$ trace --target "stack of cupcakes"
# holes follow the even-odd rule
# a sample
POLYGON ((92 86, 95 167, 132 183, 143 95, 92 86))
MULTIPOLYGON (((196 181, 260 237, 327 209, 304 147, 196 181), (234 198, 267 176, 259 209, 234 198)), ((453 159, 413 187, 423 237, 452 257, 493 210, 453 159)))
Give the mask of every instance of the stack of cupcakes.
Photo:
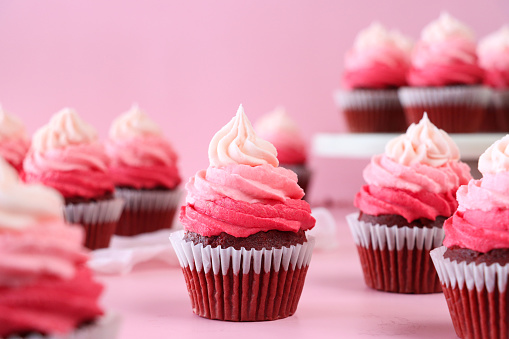
POLYGON ((509 332, 509 293, 507 293, 507 284, 509 276, 509 134, 487 149, 479 159, 479 170, 483 175, 481 180, 473 180, 458 189, 457 196, 459 204, 458 210, 444 223, 445 237, 443 246, 432 251, 431 256, 439 276, 455 330, 460 338, 506 338, 509 332))
POLYGON ((177 165, 177 155, 168 141, 164 139, 161 128, 135 105, 128 112, 118 118, 112 123, 109 139, 106 144, 106 150, 111 160, 109 169, 116 187, 115 196, 125 201, 125 206, 116 230, 116 235, 129 236, 171 228, 175 214, 180 204, 181 191, 177 188, 181 181, 177 165))
POLYGON ((296 173, 298 177, 298 184, 306 193, 311 177, 311 171, 307 165, 307 150, 306 143, 296 123, 291 118, 283 107, 278 107, 273 111, 265 115, 258 120, 254 126, 257 134, 261 138, 271 143, 276 147, 279 166, 289 169, 296 173))
POLYGON ((354 47, 345 55, 345 68, 342 80, 343 89, 336 92, 335 96, 337 104, 341 110, 345 118, 350 132, 403 132, 406 126, 404 113, 398 98, 397 88, 407 85, 406 75, 410 60, 410 53, 412 45, 411 41, 395 31, 387 31, 380 23, 375 23, 359 33, 355 40, 354 47))
POLYGON ((193 312, 205 318, 234 321, 256 321, 281 319, 292 315, 296 310, 311 257, 314 240, 304 233, 316 224, 308 203, 302 200, 304 193, 297 183, 297 177, 294 172, 278 166, 276 150, 272 144, 257 137, 241 105, 235 118, 215 134, 209 146, 210 165, 207 170, 200 170, 186 185, 188 193, 185 206, 181 208, 180 219, 185 229, 172 234, 171 241, 181 264, 191 301, 193 312))
POLYGON ((32 143, 23 164, 24 174, 24 180, 29 183, 41 183, 47 186, 54 188, 64 196, 65 200, 64 216, 68 222, 82 225, 86 231, 85 245, 91 249, 107 248, 111 238, 115 231, 124 204, 122 200, 113 197, 114 185, 108 169, 109 160, 102 145, 98 141, 97 133, 93 127, 82 120, 75 111, 67 108, 55 114, 47 125, 40 128, 33 136, 32 143))
POLYGON ((86 265, 88 254, 82 246, 83 238, 83 230, 78 226, 65 223, 62 215, 63 199, 55 190, 39 185, 25 185, 19 182, 16 171, 0 158, 0 338, 31 338, 35 339, 54 338, 96 339, 115 338, 118 325, 117 315, 105 315, 98 303, 103 287, 94 281, 90 270, 86 265))
POLYGON ((426 293, 441 292, 441 287, 429 256, 429 251, 441 245, 444 235, 442 226, 444 221, 453 214, 457 206, 455 194, 459 186, 466 183, 471 179, 469 166, 459 161, 459 150, 447 133, 435 127, 425 115, 419 124, 412 124, 404 134, 392 140, 387 144, 385 154, 375 155, 362 174, 367 183, 356 195, 354 203, 360 212, 346 216, 358 250, 366 284, 371 288, 384 291, 403 293, 426 293))
POLYGON ((450 133, 456 133, 477 132, 480 128, 489 98, 489 90, 482 85, 483 77, 483 71, 478 65, 474 35, 468 27, 446 13, 442 13, 438 20, 432 22, 423 29, 421 36, 412 53, 410 69, 407 76, 409 86, 399 89, 399 97, 404 108, 408 124, 418 122, 425 110, 436 126, 450 133))

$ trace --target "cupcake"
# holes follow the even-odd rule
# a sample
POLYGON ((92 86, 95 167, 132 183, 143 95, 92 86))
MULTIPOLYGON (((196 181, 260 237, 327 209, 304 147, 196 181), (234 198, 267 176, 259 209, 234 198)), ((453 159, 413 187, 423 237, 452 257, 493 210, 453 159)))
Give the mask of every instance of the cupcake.
POLYGON ((171 227, 176 211, 179 206, 181 193, 178 187, 181 181, 177 165, 177 155, 168 141, 163 137, 161 129, 143 112, 135 105, 126 113, 116 119, 110 128, 109 139, 106 143, 106 151, 111 160, 109 169, 115 185, 115 196, 125 201, 125 206, 116 229, 116 235, 130 236, 162 229, 167 229, 171 227))
POLYGON ((479 63, 484 71, 484 84, 492 89, 491 101, 490 103, 494 112, 493 116, 489 116, 495 121, 491 130, 509 131, 509 26, 507 24, 497 31, 487 36, 480 41, 477 52, 479 56, 479 63))
POLYGON ((181 208, 180 219, 185 229, 171 234, 170 239, 181 264, 194 313, 204 318, 233 321, 257 321, 281 319, 292 315, 296 310, 311 257, 314 240, 304 233, 316 224, 308 203, 301 199, 304 193, 297 183, 297 177, 295 173, 278 165, 275 146, 257 137, 241 105, 235 117, 214 136, 209 146, 210 166, 205 170, 201 170, 185 185, 188 192, 185 205, 181 208))
POLYGON ((444 221, 453 214, 457 207, 455 193, 459 186, 468 182, 471 177, 469 166, 459 161, 459 150, 447 133, 434 126, 425 115, 420 122, 409 127, 406 133, 392 140, 386 145, 385 154, 373 156, 369 165, 364 169, 363 176, 367 184, 355 196, 354 205, 361 211, 346 216, 357 247, 366 284, 371 288, 383 291, 402 293, 432 293, 441 291, 441 287, 429 256, 430 250, 441 245, 444 235, 442 226, 444 221))
POLYGON ((0 156, 4 159, 20 173, 22 172, 22 166, 24 158, 30 145, 30 142, 26 132, 24 124, 16 117, 9 114, 0 106, 0 156))
POLYGON ((0 338, 6 339, 25 338, 41 339, 50 338, 100 339, 115 337, 118 324, 117 316, 105 315, 98 302, 104 287, 93 279, 92 273, 86 264, 88 257, 87 251, 82 247, 83 230, 80 226, 66 224, 62 216, 63 198, 53 189, 39 185, 25 185, 20 182, 14 169, 0 158, 0 338))
POLYGON ((422 118, 422 112, 426 111, 430 119, 438 127, 450 133, 456 133, 477 132, 480 128, 489 97, 489 90, 482 86, 483 72, 477 63, 476 44, 472 31, 465 25, 446 13, 442 13, 438 20, 432 22, 423 29, 420 40, 416 45, 412 53, 410 69, 407 76, 409 86, 401 87, 398 93, 405 112, 407 123, 416 123, 422 118))
POLYGON ((307 166, 307 150, 306 143, 297 125, 288 114, 284 108, 278 106, 274 111, 267 114, 260 118, 255 124, 255 129, 258 136, 274 145, 277 151, 277 156, 280 166, 291 170, 297 174, 299 186, 306 192, 311 176, 311 172, 307 166))
POLYGON ((457 196, 459 207, 452 217, 444 223, 445 236, 443 246, 432 251, 431 256, 439 276, 455 330, 459 338, 507 338, 509 331, 509 299, 507 291, 509 267, 509 134, 489 147, 479 160, 479 170, 484 176, 479 180, 473 180, 458 189, 457 196))
POLYGON ((342 89, 335 93, 336 102, 345 117, 349 132, 401 132, 405 130, 406 124, 403 109, 399 101, 397 89, 406 85, 406 73, 409 67, 411 46, 411 41, 396 31, 389 31, 377 22, 357 34, 353 48, 346 53, 342 81, 342 89))
POLYGON ((113 197, 114 185, 108 169, 108 159, 103 146, 99 143, 95 129, 80 118, 74 110, 65 108, 54 115, 48 124, 42 127, 33 135, 32 144, 24 161, 24 180, 28 183, 40 183, 53 188, 60 192, 65 198, 64 217, 70 223, 81 224, 85 229, 86 236, 85 245, 91 249, 96 249, 108 247, 111 237, 114 232, 123 207, 123 200, 113 197))

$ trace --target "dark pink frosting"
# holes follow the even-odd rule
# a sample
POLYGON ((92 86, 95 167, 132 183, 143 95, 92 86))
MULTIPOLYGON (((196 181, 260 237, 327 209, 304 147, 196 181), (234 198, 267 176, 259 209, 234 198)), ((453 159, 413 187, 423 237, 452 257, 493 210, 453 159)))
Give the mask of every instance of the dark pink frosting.
POLYGON ((491 69, 489 70, 485 70, 484 75, 484 84, 497 89, 509 89, 509 69, 507 70, 503 70, 491 69))
POLYGON ((361 88, 372 89, 383 89, 400 87, 407 84, 406 75, 406 71, 408 68, 408 64, 402 62, 393 66, 389 66, 385 64, 374 64, 369 67, 351 70, 345 70, 342 81, 344 87, 348 89, 357 89, 361 88))
POLYGON ((211 166, 205 171, 199 171, 196 176, 191 178, 186 186, 188 193, 186 205, 181 208, 180 219, 185 229, 206 236, 218 235, 222 232, 238 237, 245 237, 261 231, 275 230, 296 232, 300 230, 308 230, 314 226, 315 220, 311 215, 310 205, 302 199, 304 193, 297 183, 297 177, 295 173, 282 167, 276 167, 267 164, 256 166, 233 164, 223 167, 215 167, 211 166))

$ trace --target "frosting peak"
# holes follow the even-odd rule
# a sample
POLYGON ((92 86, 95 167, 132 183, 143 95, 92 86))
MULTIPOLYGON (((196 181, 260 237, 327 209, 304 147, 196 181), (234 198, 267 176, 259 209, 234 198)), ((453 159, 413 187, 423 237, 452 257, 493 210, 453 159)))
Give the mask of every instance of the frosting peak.
POLYGON ((418 124, 411 124, 406 133, 391 140, 386 146, 385 152, 386 156, 398 163, 409 166, 418 163, 425 164, 434 167, 439 167, 452 160, 459 160, 459 151, 456 145, 446 132, 433 125, 429 119, 426 113, 418 124))
POLYGON ((490 174, 494 174, 509 171, 509 134, 504 137, 493 144, 480 156, 478 166, 479 171, 484 175, 490 174))
POLYGON ((32 148, 37 152, 44 152, 53 149, 61 149, 71 145, 91 144, 97 140, 97 133, 94 128, 79 117, 75 110, 68 108, 64 108, 58 112, 51 118, 49 123, 41 128, 34 134, 32 142, 32 148))
POLYGON ((209 145, 208 155, 211 166, 222 167, 232 164, 240 164, 252 166, 267 164, 278 167, 277 153, 276 148, 269 142, 259 138, 257 136, 241 105, 240 105, 236 115, 232 120, 214 135, 209 145))
POLYGON ((24 125, 21 120, 16 117, 9 114, 0 106, 0 140, 13 139, 19 139, 28 140, 28 138, 24 125))
POLYGON ((138 107, 135 103, 128 111, 113 121, 112 125, 109 132, 110 139, 127 139, 135 137, 148 136, 160 136, 162 132, 158 125, 148 117, 148 115, 138 107))
POLYGON ((439 18, 426 26, 421 33, 421 40, 429 43, 438 42, 444 41, 451 38, 460 38, 472 41, 474 41, 474 35, 471 29, 461 22, 453 17, 447 12, 442 12, 439 18))

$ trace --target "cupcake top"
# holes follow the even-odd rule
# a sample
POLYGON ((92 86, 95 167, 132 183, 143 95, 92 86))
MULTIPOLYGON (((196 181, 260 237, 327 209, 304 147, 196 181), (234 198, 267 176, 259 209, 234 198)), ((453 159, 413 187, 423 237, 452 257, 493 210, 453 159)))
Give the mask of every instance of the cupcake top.
POLYGON ((485 253, 491 250, 500 248, 509 249, 509 134, 492 144, 481 156, 478 167, 483 176, 481 180, 472 180, 466 185, 460 187, 457 193, 458 209, 452 218, 448 219, 444 225, 445 235, 444 245, 448 247, 458 246, 485 253))
POLYGON ((499 89, 509 89, 509 25, 505 25, 497 31, 490 34, 481 40, 478 46, 477 52, 479 57, 479 64, 485 70, 484 80, 484 84, 499 89))
POLYGON ((25 127, 21 120, 16 117, 9 114, 0 106, 0 156, 12 165, 19 172, 22 168, 22 163, 30 144, 30 142, 26 132, 25 127))
POLYGON ((258 120, 255 125, 255 129, 259 137, 263 138, 273 144, 277 150, 277 158, 281 164, 305 164, 307 156, 306 144, 296 123, 291 118, 284 108, 278 107, 273 111, 265 115, 258 120))
POLYGON ((82 120, 74 110, 65 108, 54 115, 48 124, 40 128, 33 136, 32 143, 24 163, 25 182, 38 182, 56 189, 66 198, 74 197, 91 198, 100 197, 112 193, 114 188, 112 179, 108 171, 108 164, 109 160, 102 145, 98 141, 97 134, 94 128, 82 120))
POLYGON ((20 182, 14 169, 0 158, 0 286, 2 297, 0 301, 0 337, 5 338, 11 335, 30 332, 49 333, 68 333, 84 322, 91 321, 103 313, 97 303, 103 287, 91 280, 91 274, 86 265, 88 257, 82 246, 83 238, 83 229, 78 226, 65 224, 63 217, 63 197, 53 189, 40 185, 26 185, 20 182))
POLYGON ((420 40, 416 45, 412 53, 411 62, 411 66, 407 78, 409 85, 414 86, 436 86, 459 85, 467 85, 478 84, 482 82, 483 72, 477 63, 476 44, 473 32, 465 25, 444 11, 439 18, 426 26, 422 31, 420 40))
POLYGON ((205 236, 215 236, 224 232, 235 237, 245 237, 263 231, 275 230, 296 232, 312 228, 315 222, 308 203, 301 199, 304 193, 297 183, 297 176, 294 172, 278 166, 277 153, 273 145, 257 136, 241 105, 235 117, 213 136, 209 146, 209 155, 210 165, 208 169, 199 171, 186 185, 187 192, 186 205, 181 208, 180 219, 186 230, 205 236))
POLYGON ((133 105, 130 110, 113 121, 109 134, 109 139, 106 143, 106 150, 111 160, 109 168, 116 186, 140 189, 164 188, 171 189, 176 187, 181 181, 177 165, 177 155, 168 141, 164 139, 162 132, 158 125, 147 116, 137 105, 133 105))
POLYGON ((458 203, 454 197, 458 187, 471 179, 469 166, 459 161, 459 150, 449 135, 432 124, 425 113, 420 122, 409 127, 406 133, 390 141, 386 146, 385 154, 373 156, 370 163, 363 171, 363 177, 367 184, 357 193, 354 203, 363 212, 372 215, 396 214, 402 216, 409 222, 422 218, 433 220, 438 216, 450 217, 456 208, 458 203))
POLYGON ((391 88, 395 88, 406 85, 406 72, 409 66, 412 41, 396 31, 389 31, 379 23, 375 22, 358 34, 355 40, 353 48, 348 51, 345 56, 345 68, 342 81, 344 87, 348 89, 363 88, 378 89, 391 88))

